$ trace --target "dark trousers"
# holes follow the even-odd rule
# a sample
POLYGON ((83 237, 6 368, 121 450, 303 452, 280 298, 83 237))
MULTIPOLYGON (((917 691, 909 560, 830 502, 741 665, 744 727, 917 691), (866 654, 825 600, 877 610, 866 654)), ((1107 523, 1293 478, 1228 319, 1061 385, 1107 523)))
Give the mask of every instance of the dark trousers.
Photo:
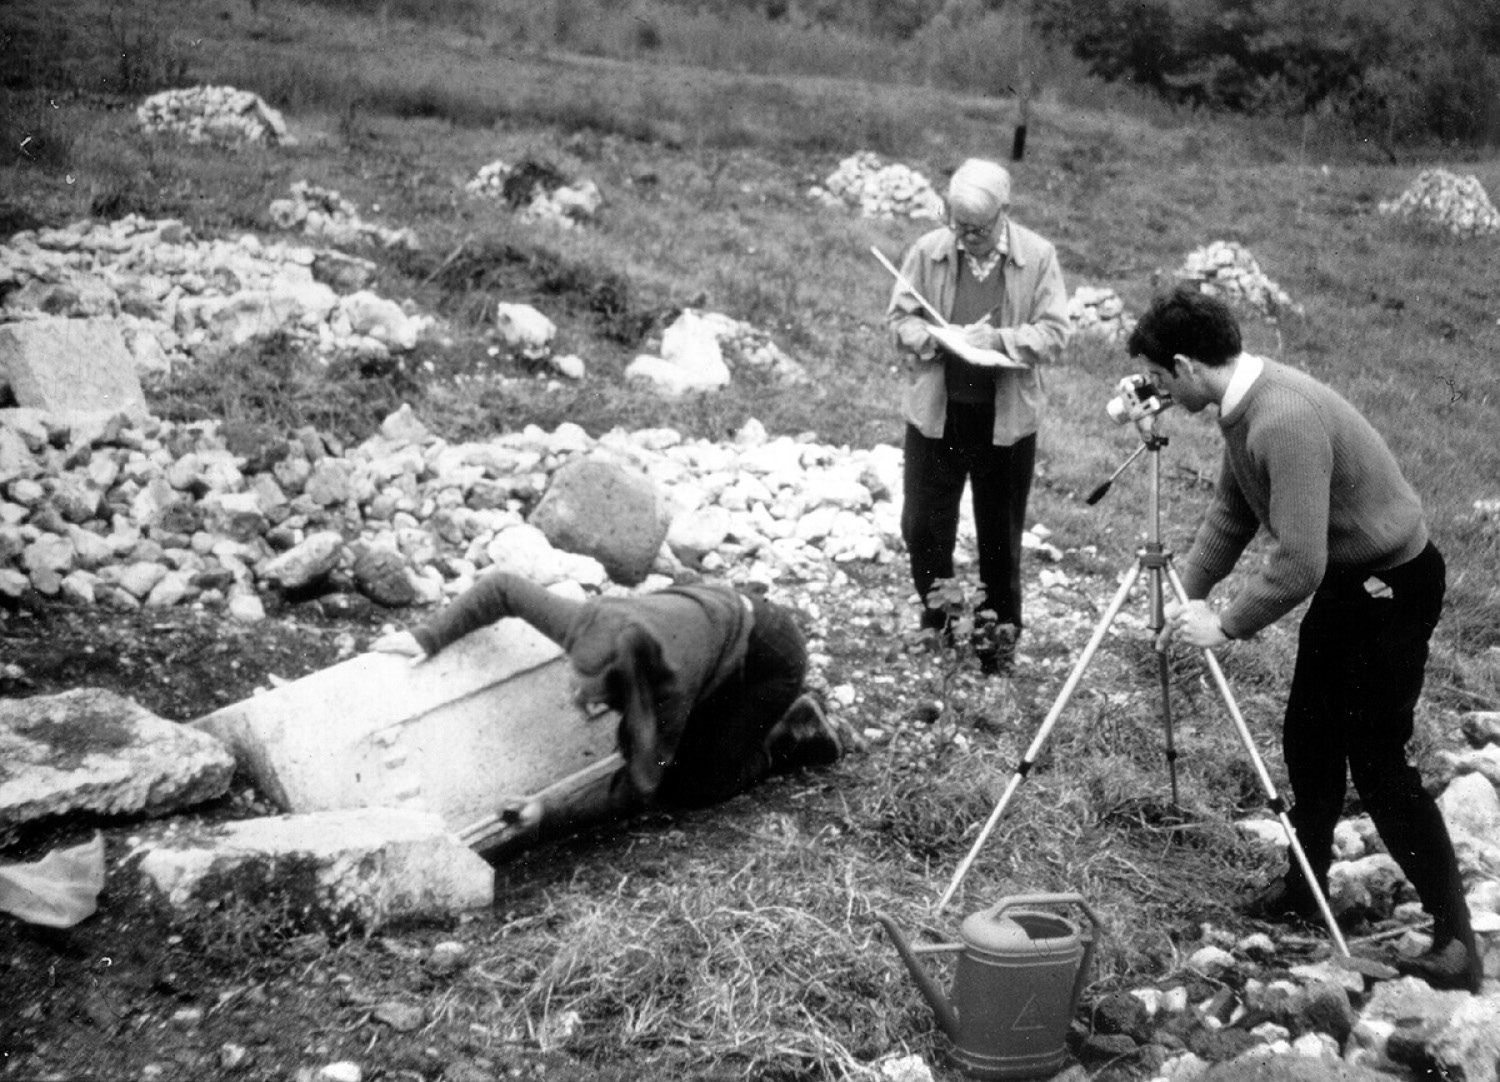
POLYGON ((665 771, 657 797, 664 805, 695 807, 710 805, 740 793, 769 773, 772 766, 767 737, 803 690, 807 667, 807 651, 804 637, 790 610, 759 598, 751 599, 755 619, 742 669, 693 708, 671 765, 665 771))
POLYGON ((1432 544, 1405 565, 1374 575, 1390 588, 1390 597, 1375 597, 1364 587, 1369 573, 1331 570, 1316 592, 1299 629, 1299 647, 1284 721, 1284 756, 1295 801, 1289 817, 1321 886, 1326 887, 1335 827, 1343 809, 1347 772, 1391 855, 1401 867, 1434 921, 1433 937, 1438 946, 1458 937, 1474 947, 1462 881, 1446 824, 1404 749, 1413 732, 1414 710, 1422 688, 1430 638, 1438 620, 1445 592, 1445 563, 1432 544))
POLYGON ((979 607, 993 610, 1001 622, 1022 626, 1022 601, 1020 572, 1021 540, 1036 456, 1036 435, 1027 436, 1009 447, 992 444, 994 407, 949 402, 943 438, 929 439, 909 423, 906 430, 902 535, 908 549, 914 585, 924 604, 936 578, 951 578, 963 490, 969 483, 976 530, 980 578, 984 595, 979 607))

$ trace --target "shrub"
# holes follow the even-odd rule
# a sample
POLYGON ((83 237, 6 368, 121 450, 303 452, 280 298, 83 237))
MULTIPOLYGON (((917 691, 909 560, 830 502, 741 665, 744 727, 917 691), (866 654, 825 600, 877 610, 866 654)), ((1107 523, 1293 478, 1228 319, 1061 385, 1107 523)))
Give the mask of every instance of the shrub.
POLYGON ((1036 20, 1043 34, 1087 62, 1095 76, 1143 85, 1174 102, 1247 113, 1298 116, 1325 105, 1361 130, 1400 140, 1437 139, 1479 141, 1500 129, 1496 99, 1500 84, 1500 4, 1418 6, 1403 0, 1211 0, 1039 0, 1036 20))

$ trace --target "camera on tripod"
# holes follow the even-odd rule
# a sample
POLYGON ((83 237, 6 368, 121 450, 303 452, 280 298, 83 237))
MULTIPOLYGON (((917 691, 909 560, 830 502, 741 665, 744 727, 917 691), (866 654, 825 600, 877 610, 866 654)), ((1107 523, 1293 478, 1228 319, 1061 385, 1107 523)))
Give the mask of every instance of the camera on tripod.
POLYGON ((1106 413, 1118 425, 1140 421, 1160 413, 1171 405, 1173 401, 1169 392, 1156 387, 1149 377, 1141 374, 1133 374, 1122 379, 1117 388, 1117 394, 1106 403, 1106 413))

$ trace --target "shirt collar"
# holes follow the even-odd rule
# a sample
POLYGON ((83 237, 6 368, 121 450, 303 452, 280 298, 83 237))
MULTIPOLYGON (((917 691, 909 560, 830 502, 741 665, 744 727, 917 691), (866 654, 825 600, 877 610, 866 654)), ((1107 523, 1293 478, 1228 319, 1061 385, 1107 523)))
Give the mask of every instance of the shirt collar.
POLYGON ((968 257, 968 265, 977 280, 983 281, 993 272, 994 268, 1004 262, 1010 251, 1010 224, 1007 219, 1004 227, 997 233, 995 246, 990 255, 982 259, 968 252, 961 237, 954 233, 954 248, 968 257))
POLYGON ((1234 371, 1220 406, 1220 417, 1227 415, 1237 407, 1264 369, 1264 360, 1256 355, 1241 352, 1236 362, 1234 371))

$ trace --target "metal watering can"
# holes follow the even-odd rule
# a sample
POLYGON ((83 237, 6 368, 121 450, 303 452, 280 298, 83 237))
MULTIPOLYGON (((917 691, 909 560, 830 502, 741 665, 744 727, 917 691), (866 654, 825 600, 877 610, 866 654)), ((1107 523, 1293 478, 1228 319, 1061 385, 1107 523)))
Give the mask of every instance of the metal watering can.
POLYGON ((969 1077, 986 1080, 1031 1078, 1054 1073, 1066 1057, 1066 1035, 1086 979, 1101 921, 1077 893, 1013 895, 963 920, 958 943, 913 946, 889 917, 876 913, 934 1013, 951 1046, 947 1058, 969 1077), (958 953, 951 995, 944 995, 918 954, 958 953), (1087 915, 1093 927, 1084 933, 1064 917, 1034 907, 1076 905, 1087 915))

